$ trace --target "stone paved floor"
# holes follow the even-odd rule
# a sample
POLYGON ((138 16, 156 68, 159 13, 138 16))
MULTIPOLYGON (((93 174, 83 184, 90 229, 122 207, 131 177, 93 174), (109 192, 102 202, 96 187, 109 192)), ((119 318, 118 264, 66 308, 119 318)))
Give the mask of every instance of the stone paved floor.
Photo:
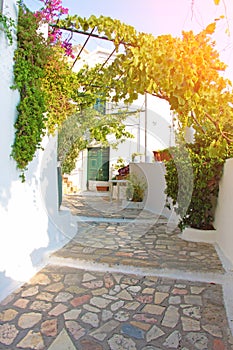
MULTIPOLYGON (((210 272, 224 278, 225 272, 212 245, 185 242, 180 239, 177 230, 171 231, 167 230, 166 220, 160 216, 151 220, 149 212, 133 211, 125 209, 124 213, 105 214, 108 218, 130 217, 136 220, 125 222, 103 222, 99 221, 79 222, 79 234, 65 247, 54 254, 51 261, 56 257, 57 265, 49 264, 35 275, 31 280, 6 298, 0 305, 0 349, 77 350, 164 350, 170 349, 189 350, 233 350, 233 343, 224 306, 222 285, 216 282, 195 280, 195 275, 198 271, 207 276, 210 272), (146 275, 126 273, 125 265, 148 269, 146 275), (159 273, 164 269, 177 270, 176 277, 164 277, 159 273), (96 263, 96 269, 79 268, 91 261, 96 263), (76 268, 67 266, 66 259, 71 259, 76 268), (190 272, 193 276, 188 280, 183 278, 185 272, 190 272), (118 272, 111 269, 112 266, 118 266, 118 272), (139 222, 136 218, 143 212, 139 222), (100 266, 104 266, 101 271, 100 266)), ((96 213, 95 218, 103 216, 103 208, 110 205, 105 197, 100 204, 101 211, 96 210, 92 204, 88 206, 82 201, 77 205, 77 197, 68 203, 76 215, 74 204, 81 215, 86 216, 96 213), (78 209, 82 205, 82 214, 78 209)), ((95 198, 89 202, 98 204, 95 198)))
POLYGON ((141 349, 145 350, 172 349, 211 349, 218 350, 231 348, 227 341, 229 334, 225 312, 223 307, 221 286, 213 284, 192 282, 149 276, 145 277, 120 273, 94 272, 64 267, 48 266, 41 271, 28 283, 7 298, 1 305, 0 349, 47 349, 51 350, 66 349, 98 350, 109 349, 141 349))
POLYGON ((126 223, 91 222, 79 224, 79 232, 65 247, 53 254, 53 258, 71 259, 74 261, 96 262, 113 266, 126 265, 141 268, 153 268, 154 271, 158 269, 163 269, 204 272, 223 273, 224 271, 222 264, 213 246, 209 244, 188 242, 181 239, 178 234, 180 230, 175 230, 170 233, 167 232, 167 226, 163 218, 158 218, 156 223, 138 223, 130 222, 126 223))
POLYGON ((74 215, 89 217, 98 218, 102 218, 129 219, 133 219, 137 218, 142 219, 156 219, 158 215, 154 215, 147 211, 143 209, 130 209, 125 206, 122 206, 122 202, 110 201, 108 196, 100 197, 102 196, 84 195, 71 195, 65 197, 63 201, 63 205, 69 208, 74 215))

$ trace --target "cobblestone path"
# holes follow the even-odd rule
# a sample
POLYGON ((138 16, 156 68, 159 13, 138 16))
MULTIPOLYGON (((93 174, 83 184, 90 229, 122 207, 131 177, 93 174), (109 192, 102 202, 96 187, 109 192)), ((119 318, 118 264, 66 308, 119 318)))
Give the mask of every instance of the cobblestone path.
POLYGON ((167 226, 163 218, 158 218, 156 224, 146 223, 133 223, 135 222, 121 223, 91 222, 80 224, 78 233, 66 246, 55 253, 52 257, 59 257, 64 259, 82 260, 86 262, 95 262, 115 266, 124 265, 142 268, 164 269, 188 271, 223 273, 224 269, 214 247, 210 244, 189 242, 182 240, 179 236, 180 231, 176 229, 170 233, 167 232, 167 226))
POLYGON ((73 214, 92 217, 95 212, 96 221, 83 222, 78 220, 78 233, 67 245, 53 254, 49 264, 39 271, 32 279, 2 301, 0 305, 0 349, 55 350, 164 350, 172 349, 185 350, 233 350, 233 341, 225 308, 221 281, 227 276, 213 245, 209 244, 185 242, 179 236, 179 230, 169 230, 166 219, 161 216, 153 216, 144 210, 138 211, 126 209, 122 211, 113 207, 105 216, 110 219, 123 219, 123 221, 101 221, 104 209, 109 204, 105 198, 100 204, 101 212, 93 208, 98 203, 97 199, 77 201, 78 197, 68 198, 67 204, 72 209, 73 214), (139 273, 128 272, 127 268, 137 268, 139 273), (162 271, 169 273, 174 277, 163 276, 162 271), (194 278, 201 273, 204 280, 194 278), (183 277, 190 272, 191 279, 183 277), (210 275, 217 277, 210 280, 210 275), (74 267, 69 266, 70 262, 74 267))
POLYGON ((28 283, 7 298, 1 305, 0 349, 44 349, 55 350, 66 349, 99 350, 110 349, 114 350, 125 349, 159 350, 166 349, 197 349, 201 350, 208 349, 218 350, 223 349, 230 349, 228 325, 223 304, 221 286, 208 283, 201 283, 150 276, 145 277, 115 273, 101 272, 92 272, 64 267, 48 266, 41 271, 28 283))

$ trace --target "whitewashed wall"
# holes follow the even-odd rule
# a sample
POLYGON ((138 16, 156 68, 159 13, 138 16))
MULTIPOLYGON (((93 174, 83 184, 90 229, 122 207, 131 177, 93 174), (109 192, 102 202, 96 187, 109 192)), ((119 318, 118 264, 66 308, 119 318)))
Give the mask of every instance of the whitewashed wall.
POLYGON ((139 178, 144 178, 146 182, 147 186, 147 190, 145 196, 145 208, 157 214, 161 214, 165 211, 166 212, 165 206, 166 198, 164 191, 166 186, 164 174, 165 174, 165 168, 163 163, 159 162, 153 163, 130 163, 130 174, 137 174, 139 178))
MULTIPOLYGON (((56 158, 56 138, 44 138, 45 152, 39 151, 31 164, 26 174, 27 181, 23 184, 19 178, 20 173, 17 171, 15 161, 10 157, 12 145, 14 141, 14 123, 16 119, 16 109, 19 99, 18 93, 10 88, 13 83, 13 56, 16 44, 9 46, 4 33, 0 30, 0 126, 0 167, 1 171, 0 184, 0 301, 17 286, 28 279, 42 265, 46 262, 47 253, 64 244, 67 240, 76 230, 68 213, 58 211, 58 200, 56 158), (61 224, 61 214, 64 219, 61 224)), ((8 15, 16 20, 17 16, 16 0, 6 0, 4 4, 4 14, 8 15)))
POLYGON ((166 198, 165 191, 166 187, 165 174, 165 168, 164 163, 160 162, 156 162, 152 163, 130 163, 130 172, 138 174, 140 176, 144 176, 147 184, 147 190, 145 196, 145 209, 150 211, 159 215, 164 215, 168 220, 167 229, 172 230, 176 227, 179 220, 177 215, 175 214, 174 210, 169 210, 166 206, 166 198))
POLYGON ((217 232, 217 237, 216 239, 217 243, 224 254, 233 265, 233 159, 228 159, 224 166, 224 171, 223 176, 220 183, 220 187, 218 201, 215 218, 215 225, 217 232))

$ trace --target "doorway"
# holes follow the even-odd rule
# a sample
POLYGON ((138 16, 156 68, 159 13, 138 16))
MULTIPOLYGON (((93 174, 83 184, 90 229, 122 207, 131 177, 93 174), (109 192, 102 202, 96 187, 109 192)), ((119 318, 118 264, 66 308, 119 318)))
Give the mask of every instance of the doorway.
POLYGON ((92 148, 88 148, 87 177, 87 187, 89 190, 89 181, 108 181, 109 179, 109 160, 110 148, 108 147, 104 148, 98 147, 90 147, 92 148))

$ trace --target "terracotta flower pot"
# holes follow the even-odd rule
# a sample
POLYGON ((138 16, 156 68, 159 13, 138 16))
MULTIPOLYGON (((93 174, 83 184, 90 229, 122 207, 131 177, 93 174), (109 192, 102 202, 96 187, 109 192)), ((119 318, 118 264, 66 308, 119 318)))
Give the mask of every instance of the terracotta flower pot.
POLYGON ((153 151, 155 161, 168 161, 172 158, 168 150, 163 150, 159 151, 153 151))
POLYGON ((161 161, 160 152, 158 151, 153 151, 154 156, 154 160, 157 161, 161 161))
POLYGON ((99 185, 101 186, 96 186, 97 191, 100 192, 105 192, 109 190, 109 186, 103 186, 99 185))

